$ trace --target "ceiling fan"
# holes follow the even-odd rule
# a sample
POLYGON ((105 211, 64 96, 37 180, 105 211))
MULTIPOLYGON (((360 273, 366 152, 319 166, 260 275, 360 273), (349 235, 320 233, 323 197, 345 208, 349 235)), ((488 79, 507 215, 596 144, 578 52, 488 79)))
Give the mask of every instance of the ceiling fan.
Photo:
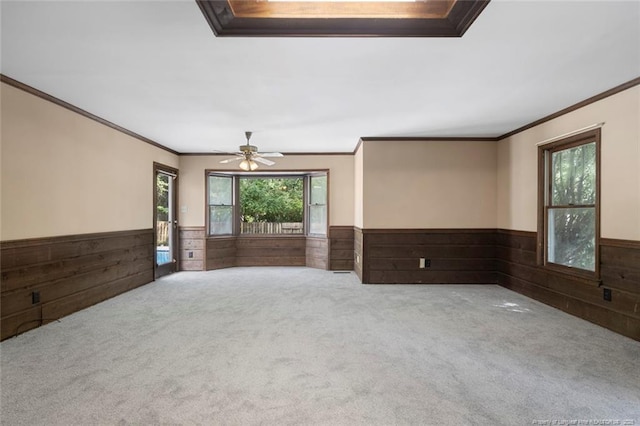
POLYGON ((231 163, 237 161, 241 161, 239 165, 240 168, 246 171, 251 171, 255 170, 259 167, 257 163, 260 163, 268 166, 272 166, 276 163, 264 157, 283 157, 284 155, 278 152, 263 152, 265 153, 258 152, 257 146, 251 145, 249 142, 253 132, 247 131, 245 134, 248 143, 239 146, 239 152, 233 153, 236 157, 220 161, 220 163, 225 164, 231 163))

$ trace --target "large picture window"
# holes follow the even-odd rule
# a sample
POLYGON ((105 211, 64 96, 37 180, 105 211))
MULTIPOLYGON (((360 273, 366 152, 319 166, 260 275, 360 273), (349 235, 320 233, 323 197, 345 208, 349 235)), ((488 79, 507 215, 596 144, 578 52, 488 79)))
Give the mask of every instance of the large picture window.
POLYGON ((574 271, 597 277, 599 258, 599 167, 600 129, 568 138, 540 147, 540 157, 541 171, 540 184, 541 214, 539 230, 540 259, 545 265, 567 271, 574 271))
POLYGON ((304 234, 304 177, 251 177, 239 176, 240 234, 304 234))
POLYGON ((209 236, 257 234, 280 235, 326 235, 328 222, 327 197, 328 177, 326 172, 270 174, 219 172, 207 172, 208 211, 208 232, 209 236))

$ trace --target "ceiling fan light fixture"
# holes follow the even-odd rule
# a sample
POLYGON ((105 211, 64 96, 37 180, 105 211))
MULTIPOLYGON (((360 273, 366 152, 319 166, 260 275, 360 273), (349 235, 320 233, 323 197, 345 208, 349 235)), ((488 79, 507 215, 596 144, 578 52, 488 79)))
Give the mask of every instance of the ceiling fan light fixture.
POLYGON ((240 168, 246 171, 252 171, 256 170, 259 166, 256 162, 250 159, 244 159, 239 165, 240 168))

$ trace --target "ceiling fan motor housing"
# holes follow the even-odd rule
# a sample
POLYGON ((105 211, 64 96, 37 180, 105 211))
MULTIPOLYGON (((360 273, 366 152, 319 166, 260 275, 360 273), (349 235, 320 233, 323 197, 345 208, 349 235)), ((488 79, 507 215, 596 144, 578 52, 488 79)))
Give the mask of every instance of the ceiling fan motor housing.
POLYGON ((239 149, 242 153, 247 154, 249 154, 257 152, 258 150, 257 146, 247 144, 245 145, 240 145, 239 149))

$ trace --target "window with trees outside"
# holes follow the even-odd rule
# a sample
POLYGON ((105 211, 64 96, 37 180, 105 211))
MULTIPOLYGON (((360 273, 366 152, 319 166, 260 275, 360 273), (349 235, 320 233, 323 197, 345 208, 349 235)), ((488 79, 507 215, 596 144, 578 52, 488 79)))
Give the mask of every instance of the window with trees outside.
POLYGON ((231 176, 209 176, 208 181, 208 200, 209 230, 210 234, 221 235, 231 235, 233 232, 233 208, 234 200, 233 181, 231 176))
POLYGON ((599 259, 599 199, 600 129, 590 131, 539 147, 539 158, 541 175, 540 180, 540 206, 541 204, 539 231, 539 258, 546 266, 568 272, 572 272, 597 278, 599 259))
POLYGON ((304 234, 304 177, 250 177, 240 176, 239 180, 240 234, 304 234))
POLYGON ((207 179, 209 225, 208 232, 209 236, 226 235, 263 234, 278 235, 326 235, 327 223, 327 173, 294 173, 275 175, 210 172, 207 179))

